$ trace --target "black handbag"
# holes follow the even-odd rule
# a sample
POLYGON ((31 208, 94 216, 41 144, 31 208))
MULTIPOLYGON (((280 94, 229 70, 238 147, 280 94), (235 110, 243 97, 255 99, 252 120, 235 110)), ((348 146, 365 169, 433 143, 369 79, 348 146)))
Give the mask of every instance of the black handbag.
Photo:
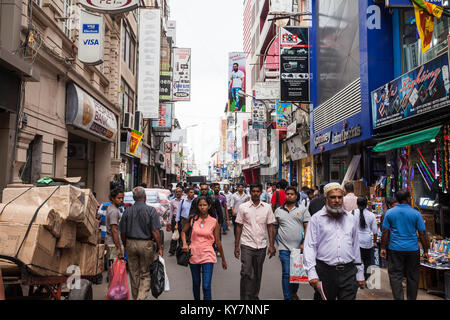
MULTIPOLYGON (((177 264, 183 266, 187 267, 189 265, 189 261, 191 256, 191 252, 186 252, 182 250, 182 245, 181 242, 176 251, 176 254, 177 264)), ((186 241, 189 246, 191 241, 191 237, 194 221, 194 219, 188 233, 186 241)))

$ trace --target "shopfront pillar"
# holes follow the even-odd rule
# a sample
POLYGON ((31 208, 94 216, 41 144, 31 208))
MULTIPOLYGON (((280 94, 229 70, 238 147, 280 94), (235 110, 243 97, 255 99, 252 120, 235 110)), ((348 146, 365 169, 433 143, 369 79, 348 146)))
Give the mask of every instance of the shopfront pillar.
POLYGON ((111 178, 112 163, 111 158, 111 143, 103 143, 97 142, 95 147, 95 151, 96 157, 95 156, 94 189, 96 193, 97 199, 100 202, 104 202, 108 201, 109 189, 111 178))

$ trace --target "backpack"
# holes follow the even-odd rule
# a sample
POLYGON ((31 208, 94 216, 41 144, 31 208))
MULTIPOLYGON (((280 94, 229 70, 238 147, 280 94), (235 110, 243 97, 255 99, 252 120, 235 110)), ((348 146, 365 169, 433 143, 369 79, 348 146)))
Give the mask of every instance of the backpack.
POLYGON ((275 206, 275 210, 279 207, 281 206, 279 199, 279 191, 276 191, 276 197, 275 206))

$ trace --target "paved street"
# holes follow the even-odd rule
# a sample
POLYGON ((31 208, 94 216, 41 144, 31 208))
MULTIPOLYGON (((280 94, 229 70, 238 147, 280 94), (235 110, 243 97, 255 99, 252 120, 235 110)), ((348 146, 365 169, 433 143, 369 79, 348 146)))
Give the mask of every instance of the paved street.
MULTIPOLYGON (((228 234, 223 236, 223 242, 225 255, 228 263, 228 269, 223 271, 219 258, 214 270, 212 285, 212 296, 214 300, 239 300, 240 266, 240 261, 235 258, 233 253, 234 243, 233 233, 229 232, 228 234)), ((164 256, 171 290, 162 294, 158 300, 185 300, 193 299, 190 268, 177 265, 175 256, 168 256, 168 250, 170 241, 171 233, 165 232, 165 245, 164 256)), ((283 298, 281 283, 281 265, 278 254, 271 259, 266 258, 263 271, 263 276, 259 298, 266 300, 282 300, 283 298)), ((357 300, 392 300, 392 295, 390 289, 388 277, 386 269, 381 269, 381 290, 359 290, 357 300)), ((105 271, 103 284, 94 286, 94 299, 103 300, 107 293, 106 274, 105 271)), ((299 297, 303 300, 311 300, 313 296, 313 289, 308 285, 301 285, 299 291, 299 297)), ((419 290, 418 300, 443 300, 435 295, 429 295, 423 290, 419 290)), ((154 299, 150 293, 150 300, 154 299)))

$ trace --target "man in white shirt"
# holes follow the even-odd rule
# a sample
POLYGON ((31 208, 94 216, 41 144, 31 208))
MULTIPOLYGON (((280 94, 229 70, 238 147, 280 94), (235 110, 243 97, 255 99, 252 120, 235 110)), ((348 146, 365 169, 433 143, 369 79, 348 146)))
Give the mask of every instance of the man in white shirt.
POLYGON ((242 89, 243 81, 244 83, 245 74, 240 69, 239 71, 239 67, 238 63, 234 63, 232 73, 231 71, 230 85, 232 93, 232 96, 235 102, 235 111, 241 111, 242 106, 240 106, 240 98, 238 92, 242 89))
POLYGON ((234 235, 236 235, 236 219, 239 208, 240 205, 248 201, 249 201, 250 197, 244 192, 244 185, 243 183, 239 183, 237 187, 237 192, 232 195, 231 199, 230 204, 232 211, 232 220, 234 227, 234 235))
POLYGON ((351 212, 357 209, 358 208, 357 203, 357 197, 354 193, 354 187, 353 183, 349 182, 347 182, 344 186, 345 191, 345 195, 343 201, 343 207, 345 211, 351 212))
POLYGON ((308 275, 310 285, 316 290, 315 299, 319 299, 319 293, 323 287, 323 292, 327 300, 355 300, 358 287, 365 288, 364 270, 361 260, 358 227, 355 217, 343 209, 343 191, 339 183, 329 183, 324 189, 326 200, 325 207, 312 216, 307 229, 304 246, 304 267, 308 275))

